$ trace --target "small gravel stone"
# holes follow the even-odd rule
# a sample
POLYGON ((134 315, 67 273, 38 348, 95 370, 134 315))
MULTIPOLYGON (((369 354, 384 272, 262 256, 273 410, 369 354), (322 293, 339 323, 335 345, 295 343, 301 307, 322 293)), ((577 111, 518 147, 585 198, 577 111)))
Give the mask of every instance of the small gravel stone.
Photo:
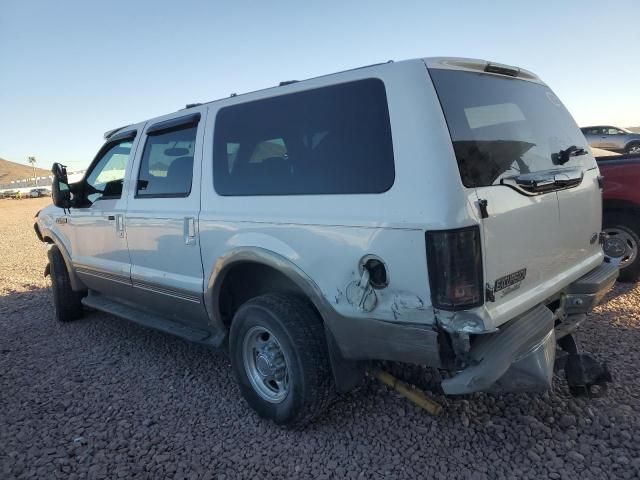
POLYGON ((576 419, 574 415, 562 415, 559 422, 560 426, 566 428, 576 426, 576 419))
POLYGON ((577 462, 583 462, 585 458, 583 455, 575 451, 570 451, 567 453, 567 457, 577 462))
MULTIPOLYGON (((640 467, 640 414, 640 379, 637 374, 640 357, 640 285, 618 283, 580 328, 580 347, 606 361, 615 378, 606 396, 598 399, 577 399, 570 396, 563 374, 555 375, 552 390, 542 394, 471 395, 461 398, 429 394, 444 407, 443 415, 435 419, 370 378, 360 390, 341 397, 322 417, 302 431, 289 431, 260 419, 241 398, 224 351, 216 351, 97 312, 88 312, 85 319, 64 325, 53 322, 49 279, 43 277, 47 252, 32 231, 34 213, 47 203, 48 199, 0 200, 0 479, 157 479, 201 480, 247 478, 388 478, 571 479, 637 478, 640 467)), ((432 371, 392 363, 393 372, 429 386, 432 371)))

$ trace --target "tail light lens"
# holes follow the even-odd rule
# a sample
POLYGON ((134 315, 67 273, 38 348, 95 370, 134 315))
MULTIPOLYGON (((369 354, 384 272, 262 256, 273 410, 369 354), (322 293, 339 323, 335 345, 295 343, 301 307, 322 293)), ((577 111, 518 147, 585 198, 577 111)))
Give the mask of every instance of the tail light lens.
POLYGON ((461 310, 481 306, 484 302, 483 283, 482 255, 479 226, 472 226, 458 229, 426 232, 426 245, 432 303, 434 307, 445 310, 461 310))

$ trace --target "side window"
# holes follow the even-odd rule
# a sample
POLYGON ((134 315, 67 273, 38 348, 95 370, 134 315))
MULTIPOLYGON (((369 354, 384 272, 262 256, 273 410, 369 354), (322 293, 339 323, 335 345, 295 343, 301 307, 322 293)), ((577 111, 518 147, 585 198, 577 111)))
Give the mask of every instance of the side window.
POLYGON ((607 127, 605 130, 605 134, 610 135, 616 135, 622 133, 621 131, 616 128, 611 127, 607 127))
POLYGON ((101 199, 117 199, 121 197, 127 163, 131 152, 132 144, 132 140, 127 140, 109 146, 100 159, 96 163, 86 179, 86 184, 89 185, 87 198, 92 204, 101 199))
POLYGON ((188 197, 191 191, 197 126, 187 126, 189 127, 149 135, 144 148, 137 185, 136 197, 188 197))
POLYGON ((214 136, 214 188, 219 195, 280 195, 381 193, 391 188, 395 178, 394 162, 390 122, 384 83, 378 79, 366 79, 229 106, 222 109, 217 113, 214 136))

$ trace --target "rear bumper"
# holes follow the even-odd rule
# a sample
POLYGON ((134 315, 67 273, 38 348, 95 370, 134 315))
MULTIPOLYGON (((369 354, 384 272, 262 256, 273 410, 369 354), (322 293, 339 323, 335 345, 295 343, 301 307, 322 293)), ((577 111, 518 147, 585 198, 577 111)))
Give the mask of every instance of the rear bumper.
MULTIPOLYGON (((507 323, 499 332, 478 337, 470 352, 470 358, 474 364, 466 368, 453 377, 442 381, 442 388, 447 395, 465 394, 481 391, 502 392, 539 391, 547 389, 551 383, 555 358, 556 338, 567 334, 567 325, 560 322, 556 325, 556 318, 551 310, 543 305, 539 305, 531 310, 507 323)), ((563 292, 561 304, 569 319, 583 318, 604 296, 614 284, 618 274, 617 267, 604 263, 572 284, 563 292)), ((580 324, 569 320, 566 324, 580 324)))
POLYGON ((617 266, 609 263, 602 263, 601 265, 585 275, 569 286, 563 299, 563 307, 565 312, 569 315, 586 313, 592 310, 602 299, 614 284, 618 276, 619 270, 617 266))

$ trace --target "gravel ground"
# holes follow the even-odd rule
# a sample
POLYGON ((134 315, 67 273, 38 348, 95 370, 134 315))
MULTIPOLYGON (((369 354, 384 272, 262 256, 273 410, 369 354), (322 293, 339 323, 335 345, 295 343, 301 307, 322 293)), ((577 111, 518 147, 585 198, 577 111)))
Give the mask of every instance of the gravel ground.
POLYGON ((239 397, 226 355, 96 312, 73 324, 55 324, 51 318, 52 305, 47 281, 42 276, 47 256, 32 231, 33 214, 48 201, 40 198, 18 201, 0 200, 0 471, 0 478, 151 478, 369 478, 373 477, 498 479, 503 478, 638 478, 640 467, 640 381, 638 377, 640 334, 640 286, 620 285, 591 318, 581 337, 582 346, 608 362, 615 381, 604 399, 572 399, 562 378, 556 376, 553 391, 545 394, 492 396, 479 394, 460 399, 435 398, 445 406, 442 417, 433 418, 371 379, 361 390, 341 398, 324 417, 300 432, 285 431, 256 417, 239 397))

